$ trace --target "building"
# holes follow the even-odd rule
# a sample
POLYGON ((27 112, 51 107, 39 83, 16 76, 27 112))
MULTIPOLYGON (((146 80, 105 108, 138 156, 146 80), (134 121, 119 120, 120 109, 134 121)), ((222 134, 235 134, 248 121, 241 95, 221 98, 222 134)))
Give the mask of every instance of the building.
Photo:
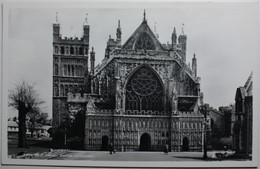
POLYGON ((228 106, 223 106, 219 107, 219 112, 223 115, 224 127, 223 137, 232 137, 233 133, 234 124, 235 114, 235 108, 233 104, 232 104, 228 106))
POLYGON ((212 138, 212 149, 222 149, 220 150, 227 149, 231 149, 232 147, 233 128, 234 124, 234 106, 232 105, 228 105, 230 106, 223 106, 219 107, 219 110, 213 109, 215 108, 210 108, 209 112, 209 116, 211 120, 212 138))
POLYGON ((237 88, 236 92, 235 101, 235 119, 234 130, 233 135, 234 135, 233 139, 234 149, 237 153, 250 154, 252 153, 252 126, 253 106, 253 95, 252 91, 253 85, 253 78, 252 80, 253 73, 251 73, 244 86, 237 88))
POLYGON ((18 132, 19 130, 17 122, 10 120, 8 120, 7 133, 8 131, 8 137, 18 137, 18 132))
POLYGON ((88 69, 88 63, 89 41, 89 25, 84 24, 83 28, 84 34, 82 38, 61 38, 60 29, 60 25, 57 21, 53 26, 53 127, 56 128, 61 125, 64 121, 64 117, 67 117, 69 113, 67 103, 67 96, 69 92, 74 93, 81 93, 86 91, 86 84, 88 69))
POLYGON ((84 33, 82 38, 61 38, 59 32, 60 26, 57 22, 53 26, 53 46, 54 50, 53 59, 53 84, 54 88, 53 95, 53 125, 55 129, 62 124, 63 119, 70 116, 74 117, 79 113, 83 114, 85 122, 79 129, 84 128, 84 149, 89 150, 107 150, 111 144, 119 151, 148 150, 161 150, 168 144, 170 151, 202 151, 204 127, 203 129, 204 116, 199 111, 199 106, 202 101, 202 94, 200 91, 200 79, 197 75, 197 60, 194 53, 191 68, 186 62, 186 51, 187 37, 182 29, 181 35, 177 36, 175 27, 171 37, 171 44, 161 44, 148 25, 145 12, 140 25, 123 45, 121 37, 122 32, 119 20, 116 32, 116 40, 110 36, 107 42, 104 59, 100 65, 95 66, 95 53, 93 47, 90 53, 90 69, 88 72, 88 63, 89 41, 90 26, 86 24, 83 27, 84 33))
MULTIPOLYGON (((31 130, 28 126, 28 124, 27 122, 26 135, 28 137, 32 137, 30 136, 37 137, 50 137, 50 135, 48 131, 51 127, 52 126, 44 125, 37 125, 34 129, 32 134, 32 128, 31 130)), ((8 126, 7 130, 8 134, 8 138, 14 137, 18 137, 19 128, 18 123, 17 121, 9 120, 8 121, 8 126)))

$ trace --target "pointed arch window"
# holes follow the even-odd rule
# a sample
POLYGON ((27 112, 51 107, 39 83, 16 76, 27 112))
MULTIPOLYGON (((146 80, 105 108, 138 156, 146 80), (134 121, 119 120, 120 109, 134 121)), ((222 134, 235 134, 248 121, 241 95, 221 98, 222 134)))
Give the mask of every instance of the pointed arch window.
POLYGON ((142 33, 144 34, 141 34, 135 44, 135 49, 146 50, 155 50, 155 46, 151 38, 147 33, 142 33))
POLYGON ((61 90, 61 96, 64 96, 64 86, 62 85, 60 86, 61 90))
POLYGON ((58 75, 59 75, 59 69, 58 64, 55 64, 55 73, 53 74, 58 75))
POLYGON ((54 96, 59 96, 59 87, 56 83, 54 86, 54 96))
POLYGON ((67 96, 68 94, 68 85, 65 85, 65 90, 64 88, 65 91, 64 96, 67 96))
POLYGON ((67 66, 67 65, 64 65, 64 75, 67 76, 67 71, 68 73, 67 66))
POLYGON ((153 110, 162 111, 163 109, 163 88, 161 83, 157 76, 150 70, 148 68, 144 67, 136 71, 134 75, 130 78, 126 87, 126 110, 153 110))
POLYGON ((58 46, 55 46, 55 54, 58 54, 59 53, 59 49, 58 46))
POLYGON ((60 51, 61 54, 65 54, 65 47, 63 46, 61 46, 60 51))
POLYGON ((83 53, 83 47, 80 47, 79 50, 79 54, 82 55, 83 55, 84 51, 83 53))
POLYGON ((70 47, 70 54, 74 54, 74 48, 72 47, 70 47))

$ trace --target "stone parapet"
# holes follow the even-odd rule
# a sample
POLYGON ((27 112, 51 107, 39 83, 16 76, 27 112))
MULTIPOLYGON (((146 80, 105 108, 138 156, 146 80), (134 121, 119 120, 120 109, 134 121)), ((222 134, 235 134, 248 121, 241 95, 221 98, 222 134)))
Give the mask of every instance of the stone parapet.
POLYGON ((169 114, 165 111, 160 111, 146 110, 140 110, 142 111, 136 110, 125 110, 127 111, 123 114, 128 115, 167 115, 169 114))
MULTIPOLYGON (((73 37, 59 37, 59 40, 55 42, 57 43, 72 44, 70 43, 75 44, 84 44, 84 38, 82 37, 83 38, 73 37)), ((86 44, 88 44, 87 42, 86 44)))
POLYGON ((69 102, 80 103, 86 103, 88 99, 88 95, 85 93, 82 95, 81 93, 77 93, 73 94, 74 93, 68 93, 68 97, 67 101, 69 102))
POLYGON ((112 116, 114 114, 114 110, 106 109, 99 109, 101 110, 97 109, 93 112, 88 112, 88 109, 87 111, 87 115, 108 115, 112 116))

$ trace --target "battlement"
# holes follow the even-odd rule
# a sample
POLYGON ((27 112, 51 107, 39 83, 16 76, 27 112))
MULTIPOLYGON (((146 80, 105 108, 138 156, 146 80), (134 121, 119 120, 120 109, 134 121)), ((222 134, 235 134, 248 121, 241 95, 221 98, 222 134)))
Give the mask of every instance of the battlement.
POLYGON ((85 103, 89 101, 89 100, 93 100, 95 103, 99 103, 103 101, 103 98, 99 95, 95 94, 79 93, 70 93, 72 92, 68 93, 67 101, 70 102, 81 103, 85 103))
POLYGON ((85 93, 82 95, 81 93, 77 93, 73 94, 74 93, 68 93, 68 96, 67 101, 70 102, 82 103, 86 103, 88 99, 88 95, 85 93))
POLYGON ((78 38, 80 37, 62 37, 60 36, 58 40, 57 39, 56 43, 71 44, 82 44, 83 43, 88 44, 88 42, 84 42, 84 38, 82 37, 78 38))
POLYGON ((197 117, 201 118, 204 117, 199 111, 178 111, 176 114, 182 117, 197 117))
POLYGON ((53 26, 53 33, 54 43, 58 43, 73 44, 89 44, 89 32, 90 26, 88 25, 84 25, 83 28, 83 32, 82 37, 62 37, 62 34, 60 32, 60 24, 56 23, 54 23, 53 26))

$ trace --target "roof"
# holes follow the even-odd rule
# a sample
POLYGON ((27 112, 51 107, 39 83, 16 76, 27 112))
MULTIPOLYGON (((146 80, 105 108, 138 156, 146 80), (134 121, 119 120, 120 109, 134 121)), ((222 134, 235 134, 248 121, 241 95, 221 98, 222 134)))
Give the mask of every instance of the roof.
POLYGON ((238 97, 242 97, 240 98, 245 99, 245 97, 250 96, 254 95, 253 94, 252 91, 253 79, 252 81, 253 77, 253 73, 252 71, 246 82, 244 86, 241 86, 237 88, 236 94, 235 98, 236 96, 236 100, 238 97))
POLYGON ((247 96, 252 96, 253 95, 252 92, 253 76, 253 72, 252 71, 246 82, 244 86, 245 90, 247 94, 247 96))
POLYGON ((253 73, 252 71, 246 82, 244 86, 246 89, 249 87, 252 82, 253 73))
POLYGON ((14 121, 8 121, 8 127, 18 127, 18 124, 14 121))
POLYGON ((148 25, 146 20, 144 20, 141 24, 135 31, 128 39, 123 46, 124 49, 134 49, 135 47, 135 45, 141 35, 146 34, 144 35, 148 35, 148 36, 151 40, 155 47, 155 49, 156 51, 161 50, 165 50, 163 46, 159 41, 151 30, 149 26, 148 25))
POLYGON ((218 111, 212 108, 210 108, 209 111, 209 113, 213 113, 219 116, 223 117, 223 114, 222 114, 218 111))

